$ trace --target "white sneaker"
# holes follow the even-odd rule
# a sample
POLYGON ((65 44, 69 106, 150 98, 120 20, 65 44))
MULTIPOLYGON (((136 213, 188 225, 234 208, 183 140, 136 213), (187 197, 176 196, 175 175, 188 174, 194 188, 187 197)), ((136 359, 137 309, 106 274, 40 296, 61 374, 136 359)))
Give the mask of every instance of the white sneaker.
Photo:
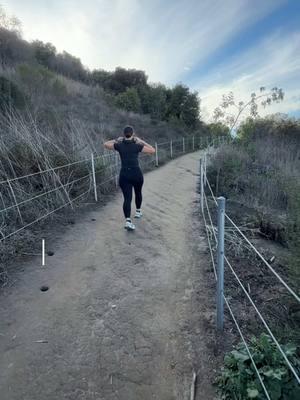
POLYGON ((141 218, 142 216, 143 215, 141 210, 137 210, 135 214, 135 218, 141 218))
POLYGON ((135 226, 130 220, 126 220, 126 222, 124 228, 128 230, 128 231, 132 231, 135 230, 135 226))

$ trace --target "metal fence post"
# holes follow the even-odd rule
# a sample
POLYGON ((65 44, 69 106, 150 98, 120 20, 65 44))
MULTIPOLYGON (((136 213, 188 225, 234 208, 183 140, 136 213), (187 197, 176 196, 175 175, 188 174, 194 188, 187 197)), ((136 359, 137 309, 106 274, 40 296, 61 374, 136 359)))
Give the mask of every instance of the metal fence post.
POLYGON ((173 144, 171 139, 170 144, 170 157, 173 158, 173 144))
POLYGON ((159 164, 158 153, 158 146, 156 141, 155 144, 155 155, 156 159, 155 157, 156 162, 156 166, 157 168, 159 164))
POLYGON ((194 147, 192 147, 194 152, 195 148, 195 138, 193 135, 192 140, 192 146, 194 147))
POLYGON ((95 154, 91 153, 91 157, 92 171, 93 182, 94 190, 95 201, 97 202, 98 201, 97 190, 96 181, 95 168, 94 159, 94 155, 95 154))
POLYGON ((204 208, 204 194, 203 177, 203 158, 200 158, 200 201, 202 214, 203 214, 204 208))
POLYGON ((206 177, 207 171, 207 154, 205 151, 204 157, 204 161, 203 176, 204 185, 206 188, 207 181, 206 177))
POLYGON ((185 153, 185 139, 183 136, 183 153, 185 153))
POLYGON ((220 197, 217 199, 218 203, 218 235, 217 258, 217 329, 222 332, 224 325, 224 297, 223 299, 224 291, 224 238, 225 204, 225 197, 220 197))

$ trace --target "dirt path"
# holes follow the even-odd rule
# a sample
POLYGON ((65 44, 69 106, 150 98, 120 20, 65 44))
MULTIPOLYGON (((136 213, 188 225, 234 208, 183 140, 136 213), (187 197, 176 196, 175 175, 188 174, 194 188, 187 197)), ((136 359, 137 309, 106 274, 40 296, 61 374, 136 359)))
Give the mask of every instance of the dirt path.
MULTIPOLYGON (((208 357, 205 345, 205 332, 201 324, 201 310, 198 316, 192 315, 195 307, 192 303, 194 287, 193 276, 201 277, 202 271, 199 255, 195 250, 195 240, 199 240, 193 220, 195 204, 199 153, 193 153, 180 158, 147 175, 144 191, 144 218, 137 222, 137 231, 131 234, 123 229, 121 215, 121 194, 101 209, 87 213, 81 222, 73 226, 63 237, 55 248, 55 256, 47 258, 47 266, 42 270, 39 257, 24 266, 26 270, 13 288, 6 289, 1 297, 0 326, 0 400, 132 400, 188 400, 193 368, 206 371, 208 357), (191 321, 196 321, 200 321, 197 332, 192 332, 191 321), (48 284, 50 289, 43 293, 39 290, 41 284, 48 284), (203 356, 195 361, 194 345, 203 356), (36 343, 42 340, 46 343, 36 343)), ((213 400, 213 391, 207 377, 202 372, 199 399, 213 400)))

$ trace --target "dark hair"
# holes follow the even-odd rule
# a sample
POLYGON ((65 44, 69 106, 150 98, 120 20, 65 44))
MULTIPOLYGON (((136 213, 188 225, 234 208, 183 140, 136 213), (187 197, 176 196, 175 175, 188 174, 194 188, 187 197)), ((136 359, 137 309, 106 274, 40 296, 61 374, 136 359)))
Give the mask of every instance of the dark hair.
POLYGON ((126 138, 130 138, 133 135, 134 131, 132 126, 126 126, 123 131, 124 135, 126 138))

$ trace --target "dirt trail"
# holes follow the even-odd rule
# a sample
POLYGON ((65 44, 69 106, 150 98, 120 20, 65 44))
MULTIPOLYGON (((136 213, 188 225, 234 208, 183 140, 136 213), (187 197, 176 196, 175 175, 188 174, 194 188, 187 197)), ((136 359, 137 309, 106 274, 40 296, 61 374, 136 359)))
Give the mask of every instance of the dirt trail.
MULTIPOLYGON (((20 275, 15 286, 5 290, 1 297, 0 326, 0 400, 132 400, 188 400, 193 367, 204 372, 207 368, 207 351, 205 347, 205 331, 201 325, 201 308, 198 316, 192 315, 195 307, 192 303, 194 287, 193 277, 203 274, 199 256, 195 250, 195 241, 200 239, 192 219, 195 207, 199 152, 183 156, 146 175, 144 191, 144 218, 136 222, 137 230, 133 233, 127 232, 122 228, 121 194, 99 210, 88 213, 64 235, 55 248, 55 256, 47 258, 46 268, 41 269, 39 257, 24 265, 26 272, 20 275), (196 333, 192 331, 190 322, 196 319, 200 322, 196 333), (195 342, 202 357, 195 361, 195 342), (43 293, 39 289, 42 284, 48 284, 50 289, 43 293)), ((200 378, 199 399, 213 400, 213 392, 208 378, 202 374, 200 378)))

